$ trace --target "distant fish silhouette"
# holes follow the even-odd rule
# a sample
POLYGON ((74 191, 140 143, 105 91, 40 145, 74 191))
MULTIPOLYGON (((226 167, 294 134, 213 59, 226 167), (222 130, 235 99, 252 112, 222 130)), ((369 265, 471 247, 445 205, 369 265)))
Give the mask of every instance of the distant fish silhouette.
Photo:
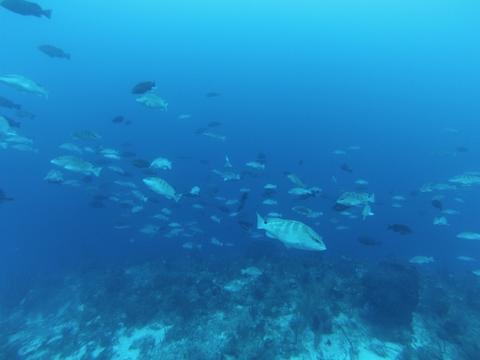
POLYGON ((413 232, 411 228, 409 226, 402 224, 392 224, 388 226, 387 229, 400 234, 401 235, 407 235, 412 233, 413 232))
POLYGON ((441 210, 443 209, 443 205, 441 201, 436 199, 434 201, 433 199, 431 203, 434 208, 441 210))
POLYGON ((154 89, 156 85, 154 81, 144 81, 135 85, 132 89, 132 94, 140 95, 148 92, 154 89))
POLYGON ((215 92, 211 91, 213 92, 209 92, 205 94, 205 97, 210 98, 218 97, 222 95, 221 94, 217 92, 215 92))
POLYGON ((21 109, 21 105, 17 104, 10 100, 4 97, 0 96, 0 107, 4 107, 4 108, 20 110, 21 109))
POLYGON ((347 164, 345 163, 340 166, 341 170, 345 171, 346 172, 351 173, 353 172, 352 168, 347 164))
POLYGON ((63 50, 59 48, 52 45, 42 45, 37 48, 41 51, 41 52, 52 58, 57 58, 70 60, 71 59, 71 55, 67 53, 63 50))
POLYGON ((5 194, 6 193, 2 190, 0 190, 0 203, 6 202, 9 201, 13 201, 14 199, 5 194))
POLYGON ((119 115, 119 116, 114 117, 112 120, 113 123, 118 124, 122 123, 126 120, 125 119, 123 116, 119 115))
POLYGON ((21 15, 28 16, 45 17, 50 19, 52 14, 52 10, 45 10, 41 8, 38 4, 31 2, 23 0, 4 0, 0 2, 0 6, 1 6, 13 12, 21 15))

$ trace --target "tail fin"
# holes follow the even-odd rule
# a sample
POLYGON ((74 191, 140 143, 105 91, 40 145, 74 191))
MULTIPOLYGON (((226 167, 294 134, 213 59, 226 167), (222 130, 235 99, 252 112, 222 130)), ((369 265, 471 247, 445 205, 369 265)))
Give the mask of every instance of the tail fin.
POLYGON ((98 177, 99 177, 101 172, 103 168, 101 167, 97 167, 92 170, 95 176, 98 177))
POLYGON ((65 53, 65 58, 69 60, 71 60, 71 54, 67 53, 66 55, 65 53))
POLYGON ((174 199, 176 202, 179 202, 183 196, 183 194, 177 194, 174 199))
POLYGON ((266 223, 264 219, 257 213, 257 229, 264 229, 266 223))
POLYGON ((51 19, 52 14, 52 10, 44 10, 43 13, 43 15, 49 19, 51 19))
POLYGON ((375 194, 371 194, 369 198, 369 201, 373 203, 375 203, 375 194))

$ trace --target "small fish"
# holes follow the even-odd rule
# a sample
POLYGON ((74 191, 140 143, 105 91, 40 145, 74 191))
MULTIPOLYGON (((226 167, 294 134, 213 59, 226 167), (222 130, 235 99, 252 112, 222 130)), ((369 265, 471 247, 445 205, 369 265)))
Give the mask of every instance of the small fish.
POLYGON ((340 169, 346 172, 351 173, 353 172, 352 168, 346 163, 343 163, 340 167, 340 169))
POLYGON ((132 94, 141 95, 146 93, 154 89, 156 85, 154 81, 144 81, 138 83, 132 88, 131 92, 132 94))
POLYGON ((112 123, 119 124, 124 122, 125 120, 124 116, 118 115, 120 116, 117 116, 112 119, 112 123))
POLYGON ((7 202, 7 201, 11 201, 15 200, 13 198, 8 196, 4 191, 0 189, 0 203, 7 202))
POLYGON ((136 159, 132 161, 132 165, 136 167, 141 169, 145 169, 150 167, 150 162, 147 161, 142 159, 136 159))
POLYGON ((4 108, 20 110, 21 109, 21 105, 17 104, 14 102, 4 97, 0 96, 0 107, 4 107, 4 108))
POLYGON ((402 224, 392 224, 388 226, 387 229, 400 234, 401 235, 408 235, 412 233, 413 232, 411 228, 409 226, 402 224))
POLYGON ((221 96, 221 94, 217 92, 211 91, 213 92, 209 92, 205 94, 205 97, 209 98, 213 98, 221 96))
POLYGON ((443 205, 441 201, 437 199, 434 200, 433 199, 431 203, 434 208, 441 210, 443 210, 443 205))
POLYGON ((13 12, 24 16, 28 16, 45 17, 50 19, 52 14, 52 10, 45 10, 41 8, 38 4, 24 0, 0 0, 0 6, 1 6, 13 12))
POLYGON ((44 44, 46 45, 42 45, 38 46, 38 50, 40 51, 46 55, 52 58, 57 58, 70 60, 71 59, 71 55, 63 50, 59 48, 52 45, 50 45, 44 44))
POLYGON ((367 236, 360 236, 362 237, 358 237, 357 240, 360 244, 367 246, 378 246, 382 244, 381 242, 375 239, 371 238, 367 236))
POLYGON ((213 121, 209 123, 208 123, 207 127, 210 128, 218 127, 222 125, 222 123, 217 121, 213 121))

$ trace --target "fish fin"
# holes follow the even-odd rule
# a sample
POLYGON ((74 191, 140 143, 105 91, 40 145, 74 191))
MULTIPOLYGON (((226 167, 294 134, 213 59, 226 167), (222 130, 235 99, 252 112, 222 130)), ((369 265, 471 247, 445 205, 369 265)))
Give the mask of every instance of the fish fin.
POLYGON ((266 222, 257 212, 257 229, 264 229, 265 227, 266 222))
POLYGON ((97 167, 93 169, 93 172, 96 177, 100 176, 100 174, 103 168, 101 167, 97 167))
POLYGON ((372 194, 369 199, 370 202, 375 203, 375 194, 372 194))
POLYGON ((43 15, 49 19, 51 19, 52 14, 52 10, 44 10, 43 13, 43 15))
POLYGON ((183 196, 183 194, 179 194, 175 196, 175 201, 178 202, 180 201, 183 196))
MULTIPOLYGON (((267 231, 266 234, 267 237, 274 239, 276 239, 276 237, 271 233, 267 231)), ((290 246, 284 245, 288 247, 287 248, 290 246)))

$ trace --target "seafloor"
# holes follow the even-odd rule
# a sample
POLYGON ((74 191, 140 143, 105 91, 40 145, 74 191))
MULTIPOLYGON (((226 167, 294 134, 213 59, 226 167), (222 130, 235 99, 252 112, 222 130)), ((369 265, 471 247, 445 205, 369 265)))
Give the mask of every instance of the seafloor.
POLYGON ((480 353, 480 283, 472 274, 452 274, 442 270, 421 268, 389 261, 374 263, 360 263, 348 259, 330 260, 311 254, 264 256, 260 254, 248 254, 241 258, 209 257, 191 254, 185 257, 160 260, 142 265, 82 269, 67 276, 56 276, 30 289, 17 304, 4 293, 0 329, 0 359, 21 359, 76 360, 99 359, 127 360, 154 359, 311 359, 334 360, 354 359, 451 360, 479 360, 480 353))

